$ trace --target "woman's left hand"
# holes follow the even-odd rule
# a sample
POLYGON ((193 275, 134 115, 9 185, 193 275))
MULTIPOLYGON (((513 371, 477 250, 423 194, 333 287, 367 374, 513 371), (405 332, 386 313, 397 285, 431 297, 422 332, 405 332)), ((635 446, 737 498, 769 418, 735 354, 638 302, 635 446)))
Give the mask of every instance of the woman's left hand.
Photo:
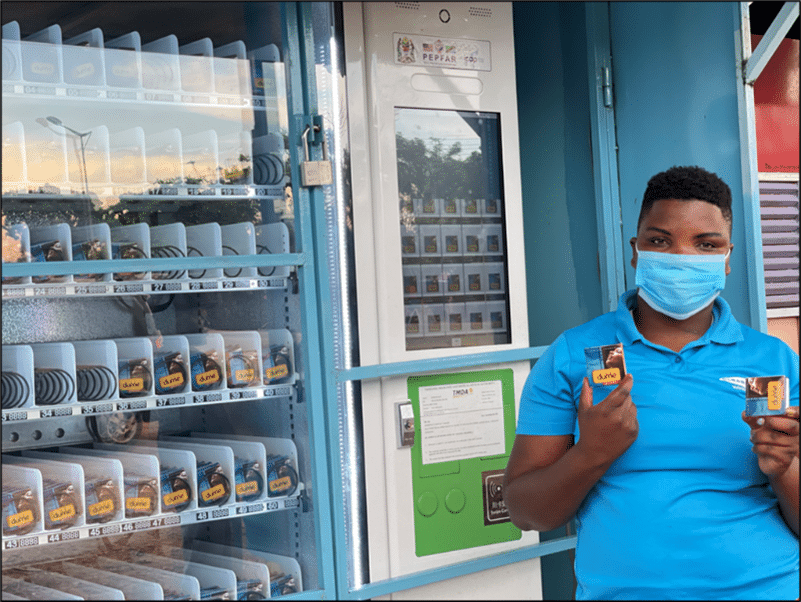
POLYGON ((760 470, 769 477, 779 477, 788 469, 794 458, 799 457, 799 406, 793 406, 788 408, 785 414, 780 416, 746 417, 743 411, 742 418, 751 428, 750 440, 753 444, 752 450, 757 454, 760 470))

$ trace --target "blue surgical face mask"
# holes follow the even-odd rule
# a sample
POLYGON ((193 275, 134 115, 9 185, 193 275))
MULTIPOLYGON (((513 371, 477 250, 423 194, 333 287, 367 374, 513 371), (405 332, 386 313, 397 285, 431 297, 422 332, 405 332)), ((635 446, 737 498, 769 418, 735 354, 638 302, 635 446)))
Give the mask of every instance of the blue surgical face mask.
POLYGON ((639 296, 651 307, 661 313, 678 320, 687 319, 709 305, 718 296, 725 286, 725 265, 730 251, 723 255, 719 254, 689 255, 643 251, 638 250, 635 283, 639 290, 639 296))

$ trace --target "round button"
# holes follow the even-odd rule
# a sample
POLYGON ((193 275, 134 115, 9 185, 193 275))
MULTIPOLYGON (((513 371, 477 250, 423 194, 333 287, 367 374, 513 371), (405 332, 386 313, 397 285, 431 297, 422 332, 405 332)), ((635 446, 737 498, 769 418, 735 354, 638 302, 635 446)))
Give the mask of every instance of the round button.
POLYGON ((432 516, 436 511, 438 507, 438 501, 436 495, 430 492, 423 492, 417 500, 417 509, 420 514, 426 517, 432 516))
POLYGON ((458 513, 464 509, 466 498, 464 492, 459 489, 453 489, 445 496, 445 507, 452 513, 458 513))
POLYGON ((675 363, 680 363, 682 361, 680 356, 677 356, 675 359, 675 363))

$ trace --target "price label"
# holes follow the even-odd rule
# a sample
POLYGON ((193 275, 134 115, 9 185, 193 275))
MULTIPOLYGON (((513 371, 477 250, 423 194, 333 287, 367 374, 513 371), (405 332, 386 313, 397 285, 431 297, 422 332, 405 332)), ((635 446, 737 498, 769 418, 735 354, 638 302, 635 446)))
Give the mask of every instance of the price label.
POLYGON ((296 498, 290 498, 285 500, 284 503, 284 508, 295 508, 299 507, 300 503, 300 501, 298 497, 294 497, 296 498))
POLYGON ((97 404, 89 406, 82 406, 82 414, 96 414, 112 412, 114 408, 113 404, 109 403, 102 404, 97 404))
POLYGON ((102 527, 95 527, 89 529, 89 537, 100 537, 112 535, 117 534, 121 532, 121 527, 118 523, 117 525, 110 525, 102 527))
POLYGON ((2 412, 2 422, 22 421, 28 419, 28 413, 25 411, 19 411, 15 412, 2 412))
POLYGON ((118 285, 114 285, 114 293, 133 293, 144 292, 144 284, 120 284, 118 285))
POLYGON ((222 508, 220 509, 216 509, 212 511, 212 518, 218 519, 221 518, 225 518, 229 516, 230 514, 230 509, 228 508, 222 508))
POLYGON ((40 410, 40 418, 46 418, 72 416, 73 414, 73 408, 69 407, 64 408, 52 408, 44 409, 40 410))
POLYGON ((135 401, 125 401, 117 403, 117 410, 122 411, 144 409, 147 407, 147 400, 137 400, 135 401))
POLYGON ((4 287, 2 289, 2 298, 10 298, 25 297, 25 289, 20 287, 14 288, 4 287))
POLYGON ((240 506, 236 508, 236 514, 241 515, 259 512, 262 512, 264 509, 264 504, 260 503, 258 504, 252 504, 244 506, 240 506))
POLYGON ((80 532, 76 530, 72 531, 65 531, 67 532, 49 534, 47 538, 47 543, 54 543, 64 541, 76 540, 80 539, 80 532))
POLYGON ((177 291, 181 290, 181 283, 175 282, 169 282, 167 283, 154 283, 150 286, 153 292, 164 292, 177 291))
POLYGON ((75 295, 86 295, 103 294, 107 292, 107 288, 104 286, 75 286, 75 295))

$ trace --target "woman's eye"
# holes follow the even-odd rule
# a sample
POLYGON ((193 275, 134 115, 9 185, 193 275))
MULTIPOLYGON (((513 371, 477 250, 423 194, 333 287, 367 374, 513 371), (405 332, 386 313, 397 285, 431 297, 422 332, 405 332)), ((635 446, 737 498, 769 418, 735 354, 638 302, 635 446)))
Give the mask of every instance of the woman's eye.
POLYGON ((650 243, 654 245, 660 245, 665 243, 666 242, 664 238, 653 238, 649 240, 650 243))

